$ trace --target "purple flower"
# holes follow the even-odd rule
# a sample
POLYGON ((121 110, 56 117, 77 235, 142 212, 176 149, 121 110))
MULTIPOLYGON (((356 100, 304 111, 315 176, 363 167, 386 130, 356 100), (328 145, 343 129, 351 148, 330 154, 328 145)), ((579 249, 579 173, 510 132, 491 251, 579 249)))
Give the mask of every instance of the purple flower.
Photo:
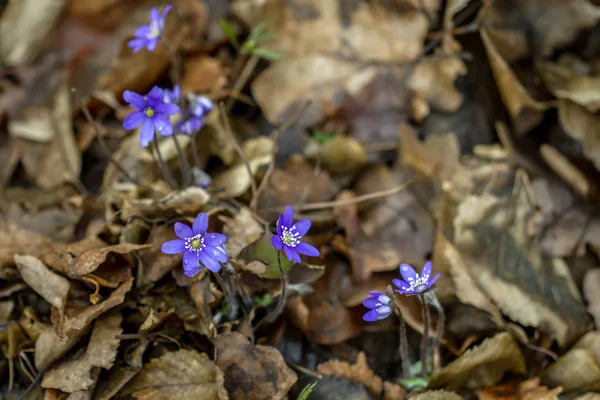
POLYGON ((150 21, 149 25, 143 25, 137 28, 134 33, 135 38, 128 42, 128 46, 132 49, 133 53, 136 53, 145 47, 149 51, 153 51, 156 47, 159 40, 164 30, 166 16, 172 8, 172 5, 167 5, 161 15, 156 8, 152 8, 150 12, 150 21))
POLYGON ((320 254, 318 249, 299 240, 307 233, 311 226, 311 221, 307 219, 301 220, 293 224, 293 212, 291 206, 286 206, 284 214, 279 216, 277 223, 277 235, 272 237, 272 245, 278 250, 283 250, 288 260, 299 263, 302 262, 298 253, 310 256, 317 256, 320 254))
POLYGON ((386 295, 380 292, 376 291, 372 291, 367 293, 371 296, 363 301, 363 305, 371 310, 364 314, 363 320, 370 322, 386 319, 393 312, 390 303, 391 299, 386 295))
POLYGON ((191 135, 199 131, 203 125, 205 119, 193 116, 188 119, 182 122, 178 122, 177 127, 180 132, 187 135, 191 135))
POLYGON ((221 268, 221 263, 228 263, 228 257, 223 245, 227 239, 225 235, 217 233, 206 233, 208 225, 208 217, 206 213, 199 213, 193 224, 192 228, 182 223, 176 222, 174 226, 175 232, 179 239, 171 240, 164 243, 161 248, 162 252, 166 254, 175 254, 184 253, 183 258, 183 266, 185 275, 191 277, 195 275, 204 267, 215 273, 219 272, 221 268))
POLYGON ((147 147, 153 139, 155 131, 165 136, 169 136, 173 134, 173 128, 167 116, 175 114, 179 112, 179 106, 164 102, 164 97, 163 90, 155 86, 145 97, 131 91, 127 90, 123 93, 123 97, 135 111, 128 115, 123 122, 123 127, 128 130, 134 129, 141 125, 140 138, 141 147, 147 147))
POLYGON ((422 293, 430 289, 440 276, 440 272, 431 279, 432 265, 431 261, 427 261, 423 267, 420 275, 408 264, 402 263, 399 268, 401 275, 404 280, 394 279, 392 281, 397 288, 396 292, 406 295, 414 295, 422 293))
POLYGON ((181 90, 179 85, 175 85, 172 90, 164 89, 164 102, 167 103, 178 104, 181 98, 181 90))
POLYGON ((214 103, 209 98, 204 96, 200 96, 190 95, 189 98, 191 106, 190 107, 191 114, 199 118, 203 118, 207 114, 214 109, 214 103))

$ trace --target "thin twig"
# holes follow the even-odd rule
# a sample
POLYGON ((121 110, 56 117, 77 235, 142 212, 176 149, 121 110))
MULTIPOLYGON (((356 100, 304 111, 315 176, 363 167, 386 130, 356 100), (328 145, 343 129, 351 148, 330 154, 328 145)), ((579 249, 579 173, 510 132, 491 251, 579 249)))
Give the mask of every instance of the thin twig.
MULTIPOLYGON (((313 203, 292 205, 293 209, 298 211, 315 210, 335 207, 353 204, 388 196, 398 193, 412 183, 412 179, 397 187, 391 189, 379 191, 367 194, 344 200, 340 200, 325 202, 317 202, 313 203)), ((264 209, 267 211, 279 211, 280 207, 272 207, 264 209)))
POLYGON ((187 157, 182 150, 177 138, 175 131, 171 136, 174 143, 180 159, 181 163, 181 168, 182 182, 185 188, 190 185, 191 177, 191 172, 188 158, 187 157))
POLYGON ((238 154, 244 163, 248 172, 251 185, 252 198, 256 197, 257 188, 253 173, 251 168, 247 157, 244 151, 238 142, 234 134, 228 119, 226 110, 223 103, 219 103, 219 112, 225 126, 225 128, 232 140, 235 148, 238 154))
POLYGON ((250 203, 250 209, 256 212, 257 203, 262 193, 266 188, 270 177, 274 170, 275 166, 275 157, 278 150, 277 144, 281 133, 286 130, 298 121, 298 120, 308 107, 312 101, 308 100, 294 113, 290 117, 290 118, 278 127, 271 133, 270 137, 273 143, 273 146, 271 154, 271 159, 264 176, 257 190, 250 203))
MULTIPOLYGON (((260 57, 253 53, 252 55, 245 64, 241 72, 233 86, 231 90, 233 92, 240 92, 245 85, 249 79, 257 64, 260 59, 260 57)), ((230 97, 227 101, 226 106, 227 111, 231 111, 234 103, 234 99, 230 97)))

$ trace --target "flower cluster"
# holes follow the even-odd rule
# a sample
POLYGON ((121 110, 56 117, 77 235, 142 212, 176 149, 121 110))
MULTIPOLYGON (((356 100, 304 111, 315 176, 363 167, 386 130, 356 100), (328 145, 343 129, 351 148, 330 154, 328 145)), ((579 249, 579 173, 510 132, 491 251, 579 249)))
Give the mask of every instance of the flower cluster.
POLYGON ((221 268, 221 263, 228 263, 228 258, 227 253, 223 245, 227 239, 225 235, 217 233, 206 233, 208 226, 208 216, 204 213, 200 213, 195 219, 191 228, 183 223, 176 222, 174 226, 175 234, 180 238, 165 242, 160 249, 166 254, 178 254, 183 253, 183 266, 185 275, 191 277, 195 275, 204 267, 215 273, 219 272, 221 268))
MULTIPOLYGON (((435 288, 434 284, 440 276, 440 272, 432 277, 432 264, 429 260, 423 267, 420 274, 415 271, 411 265, 403 263, 399 268, 403 280, 397 279, 391 280, 398 289, 393 291, 406 295, 417 295, 425 293, 435 288)), ((363 301, 363 305, 371 310, 363 315, 363 320, 371 322, 387 318, 392 312, 390 305, 391 299, 385 294, 378 292, 369 292, 370 297, 363 301)))
POLYGON ((139 52, 142 48, 146 48, 149 51, 153 51, 156 47, 164 31, 166 16, 172 8, 172 5, 167 5, 161 14, 156 8, 152 8, 150 14, 150 21, 149 25, 143 25, 137 28, 134 34, 134 38, 128 42, 128 46, 132 49, 133 53, 139 52))
POLYGON ((213 110, 214 106, 213 102, 209 98, 202 96, 198 96, 191 94, 188 95, 189 109, 184 114, 187 119, 178 123, 178 130, 187 135, 191 135, 199 131, 203 126, 206 115, 213 110))
POLYGON ((272 237, 272 245, 279 251, 283 251, 288 260, 299 263, 302 262, 298 253, 310 256, 319 256, 319 250, 310 245, 299 240, 306 235, 311 226, 311 221, 307 219, 301 220, 293 224, 293 212, 291 206, 286 206, 283 215, 280 215, 277 221, 277 234, 272 237))

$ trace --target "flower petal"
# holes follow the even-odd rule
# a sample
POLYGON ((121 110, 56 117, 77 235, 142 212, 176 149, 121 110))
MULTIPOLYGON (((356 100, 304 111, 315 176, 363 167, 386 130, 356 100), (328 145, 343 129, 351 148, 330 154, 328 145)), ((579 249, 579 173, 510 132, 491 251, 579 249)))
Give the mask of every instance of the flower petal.
POLYGON ((441 273, 437 273, 432 279, 430 279, 427 285, 428 285, 428 287, 432 286, 439 278, 441 275, 441 273))
POLYGON ((173 6, 170 4, 164 8, 164 9, 162 13, 162 19, 164 20, 166 17, 168 13, 169 13, 173 6))
POLYGON ((164 136, 171 136, 173 133, 173 129, 171 124, 169 120, 164 116, 160 114, 155 114, 155 115, 152 119, 154 126, 159 133, 164 136))
POLYGON ((149 145, 152 141, 154 137, 154 126, 151 119, 147 118, 146 118, 143 123, 140 132, 140 142, 142 147, 148 147, 149 145))
POLYGON ((144 39, 148 38, 149 35, 151 31, 151 29, 150 27, 146 25, 143 25, 139 27, 134 31, 134 36, 140 38, 144 38, 144 39))
POLYGON ((371 297, 364 299, 362 303, 363 305, 364 306, 371 309, 375 308, 378 302, 378 298, 376 297, 371 297))
POLYGON ((405 282, 407 282, 409 285, 417 279, 417 274, 410 264, 402 263, 399 268, 401 274, 405 282))
POLYGON ((135 111, 128 115, 124 120, 122 125, 124 129, 129 130, 137 128, 139 125, 143 123, 146 116, 143 112, 137 111, 135 111))
POLYGON ((156 10, 158 9, 153 7, 150 11, 150 18, 151 24, 156 24, 161 21, 161 16, 158 10, 156 10))
POLYGON ((200 252, 199 255, 200 261, 211 271, 215 273, 219 272, 221 268, 221 265, 218 261, 211 257, 207 254, 203 252, 200 252))
POLYGON ((198 255, 200 254, 198 252, 190 251, 186 251, 184 254, 182 263, 184 270, 184 272, 193 271, 197 269, 200 267, 198 263, 199 259, 198 255))
POLYGON ((133 39, 129 41, 127 45, 132 49, 132 53, 136 53, 146 46, 148 40, 144 39, 133 39))
POLYGON ((203 234, 206 232, 208 225, 208 215, 205 213, 199 213, 193 223, 192 230, 194 235, 203 234))
POLYGON ((194 234, 189 226, 180 222, 176 222, 174 225, 174 229, 175 233, 179 238, 184 240, 188 238, 193 236, 194 234))
POLYGON ((276 225, 277 227, 277 233, 280 237, 282 234, 282 225, 283 217, 281 214, 278 218, 276 225))
POLYGON ((403 281, 399 279, 392 279, 392 283, 399 289, 406 288, 410 287, 410 285, 403 281))
POLYGON ((307 243, 301 242, 293 249, 302 254, 313 257, 319 256, 320 254, 319 250, 313 246, 307 243))
POLYGON ((146 45, 146 49, 151 52, 155 50, 157 46, 158 42, 158 39, 149 39, 146 45))
POLYGON ((432 268, 432 263, 431 261, 427 261, 424 265, 421 271, 420 276, 422 277, 426 275, 427 275, 427 279, 428 281, 431 276, 432 268))
POLYGON ((282 250, 283 246, 283 243, 279 235, 274 235, 271 239, 272 244, 274 248, 278 250, 282 250))
POLYGON ((210 246, 218 246, 224 243, 227 239, 226 235, 218 233, 207 233, 204 237, 204 243, 210 246))
POLYGON ((197 266, 193 267, 190 267, 190 268, 186 270, 184 267, 184 272, 185 276, 189 277, 193 277, 199 273, 204 267, 202 264, 198 263, 194 264, 197 266))
POLYGON ((163 89, 157 86, 154 86, 147 95, 148 100, 154 100, 154 101, 158 100, 160 102, 156 105, 163 103, 162 102, 164 98, 163 89))
POLYGON ((138 111, 142 111, 147 107, 147 103, 145 99, 140 94, 127 90, 126 89, 123 93, 123 99, 132 107, 138 111))
POLYGON ((301 261, 299 254, 293 249, 290 247, 285 245, 283 246, 284 252, 285 254, 288 259, 289 260, 298 263, 302 262, 301 261))
POLYGON ((299 233, 299 237, 305 236, 311 226, 311 221, 308 219, 302 219, 304 220, 297 221, 294 225, 296 232, 299 233))
POLYGON ((365 321, 370 322, 374 322, 378 320, 379 316, 379 315, 377 312, 377 310, 373 309, 364 314, 363 319, 365 321))
POLYGON ((177 254, 181 253, 185 251, 185 244, 183 240, 175 239, 176 240, 171 240, 164 243, 161 247, 161 251, 166 254, 177 254))
POLYGON ((221 263, 227 263, 228 259, 227 255, 217 248, 212 246, 206 246, 202 251, 202 252, 207 254, 208 255, 212 258, 220 262, 221 263))
POLYGON ((164 103, 159 105, 156 107, 156 112, 163 114, 169 115, 173 115, 178 113, 180 110, 179 106, 175 104, 168 103, 164 103))
POLYGON ((293 213, 292 209, 289 205, 285 207, 284 215, 283 213, 282 226, 284 226, 290 228, 292 224, 293 220, 293 213))

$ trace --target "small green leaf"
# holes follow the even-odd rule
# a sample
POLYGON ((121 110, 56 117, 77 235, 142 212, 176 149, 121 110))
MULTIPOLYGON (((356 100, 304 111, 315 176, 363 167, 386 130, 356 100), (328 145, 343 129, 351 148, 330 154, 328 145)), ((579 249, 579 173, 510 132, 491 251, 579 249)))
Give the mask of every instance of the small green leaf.
POLYGON ((265 32, 264 34, 257 38, 257 42, 261 43, 273 39, 277 36, 277 32, 272 31, 270 32, 265 32))
POLYGON ((249 33, 248 41, 258 42, 260 36, 266 29, 269 23, 265 22, 261 22, 254 28, 250 34, 249 33))
POLYGON ((263 295, 265 296, 254 296, 253 299, 253 304, 256 305, 266 308, 270 306, 273 302, 273 298, 268 294, 263 295))
POLYGON ((409 390, 418 389, 423 389, 427 388, 428 384, 428 383, 427 379, 419 377, 414 377, 416 378, 403 378, 399 381, 401 385, 409 390))
POLYGON ((261 57, 269 61, 275 61, 281 59, 282 55, 278 52, 265 49, 260 47, 257 47, 252 50, 252 53, 261 57))
MULTIPOLYGON (((248 262, 253 261, 259 261, 267 265, 266 271, 260 275, 261 278, 270 279, 279 279, 280 275, 277 258, 277 250, 272 246, 270 232, 266 232, 263 236, 242 250, 241 257, 248 262)), ((281 257, 280 257, 283 270, 286 271, 292 268, 296 264, 293 262, 288 260, 282 252, 281 257)))
POLYGON ((245 41, 240 50, 241 53, 244 54, 252 53, 257 45, 255 41, 248 39, 249 40, 245 41))
POLYGON ((238 49, 239 45, 235 31, 235 30, 232 25, 230 25, 224 18, 220 18, 220 25, 226 36, 233 45, 238 49))
POLYGON ((333 132, 324 131, 317 129, 312 130, 313 138, 318 144, 323 145, 329 142, 335 138, 337 134, 333 132))
POLYGON ((307 400, 312 391, 316 385, 319 381, 316 381, 304 387, 300 394, 298 395, 297 400, 307 400))

